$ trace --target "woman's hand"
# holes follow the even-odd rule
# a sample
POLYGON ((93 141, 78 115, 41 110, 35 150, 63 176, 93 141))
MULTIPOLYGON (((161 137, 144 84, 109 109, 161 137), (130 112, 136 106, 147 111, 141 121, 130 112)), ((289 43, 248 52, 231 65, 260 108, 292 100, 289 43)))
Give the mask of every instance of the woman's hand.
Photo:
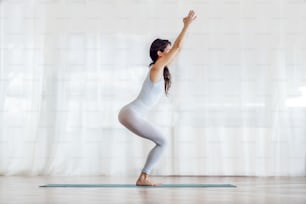
POLYGON ((196 16, 194 11, 192 10, 190 10, 187 16, 183 18, 183 22, 185 26, 186 26, 192 23, 192 21, 196 19, 197 16, 196 16))

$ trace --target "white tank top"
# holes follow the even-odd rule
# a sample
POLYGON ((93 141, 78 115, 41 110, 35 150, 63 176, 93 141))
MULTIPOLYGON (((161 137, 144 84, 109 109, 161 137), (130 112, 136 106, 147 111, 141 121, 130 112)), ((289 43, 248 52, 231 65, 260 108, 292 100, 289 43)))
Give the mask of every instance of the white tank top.
POLYGON ((150 71, 149 71, 144 81, 140 92, 134 101, 133 101, 127 106, 132 106, 134 110, 138 112, 145 113, 147 112, 155 106, 160 100, 164 92, 164 81, 163 76, 160 81, 156 82, 153 83, 150 78, 150 71))

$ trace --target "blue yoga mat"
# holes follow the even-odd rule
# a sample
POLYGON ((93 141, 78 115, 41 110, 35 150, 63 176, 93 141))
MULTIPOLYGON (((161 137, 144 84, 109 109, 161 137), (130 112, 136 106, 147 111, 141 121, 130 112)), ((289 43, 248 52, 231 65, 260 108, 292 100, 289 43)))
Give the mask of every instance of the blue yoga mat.
POLYGON ((42 185, 39 187, 56 188, 104 188, 231 188, 236 187, 236 186, 229 184, 164 184, 157 186, 137 186, 134 184, 45 184, 47 185, 42 185))

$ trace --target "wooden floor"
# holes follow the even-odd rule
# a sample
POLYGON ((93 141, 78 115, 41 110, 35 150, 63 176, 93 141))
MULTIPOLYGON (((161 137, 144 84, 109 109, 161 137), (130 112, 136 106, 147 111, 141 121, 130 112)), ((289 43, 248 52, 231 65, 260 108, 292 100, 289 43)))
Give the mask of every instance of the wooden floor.
POLYGON ((189 188, 185 189, 175 188, 152 188, 148 189, 140 188, 39 188, 39 185, 50 183, 134 183, 135 178, 129 177, 119 178, 121 177, 0 177, 0 204, 11 204, 15 203, 26 204, 62 204, 71 203, 82 204, 97 203, 101 204, 120 203, 124 204, 128 203, 135 204, 139 203, 143 204, 146 203, 159 204, 163 203, 176 204, 186 203, 190 204, 197 203, 228 203, 239 204, 252 203, 261 204, 265 203, 270 204, 276 203, 291 204, 306 204, 306 177, 153 177, 156 182, 171 183, 229 183, 237 186, 237 188, 189 188))

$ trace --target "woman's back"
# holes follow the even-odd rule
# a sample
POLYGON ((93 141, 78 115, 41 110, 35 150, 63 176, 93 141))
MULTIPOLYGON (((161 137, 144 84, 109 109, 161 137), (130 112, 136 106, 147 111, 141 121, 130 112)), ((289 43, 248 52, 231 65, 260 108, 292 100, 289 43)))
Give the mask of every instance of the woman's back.
POLYGON ((162 78, 160 81, 156 82, 155 83, 151 81, 150 76, 150 71, 148 71, 147 75, 142 85, 142 87, 138 95, 135 100, 134 100, 126 106, 133 108, 136 111, 141 113, 145 113, 152 109, 159 101, 161 97, 163 94, 164 81, 162 78))

